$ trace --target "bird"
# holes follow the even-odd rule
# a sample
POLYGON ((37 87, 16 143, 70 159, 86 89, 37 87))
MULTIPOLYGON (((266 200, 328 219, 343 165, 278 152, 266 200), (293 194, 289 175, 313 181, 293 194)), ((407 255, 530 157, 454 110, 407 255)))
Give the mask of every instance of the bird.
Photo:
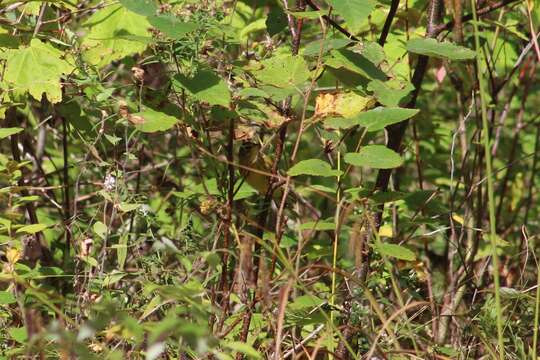
POLYGON ((240 173, 243 177, 245 181, 259 193, 265 195, 269 189, 271 177, 268 175, 271 173, 272 163, 271 159, 264 155, 261 151, 261 144, 248 140, 242 141, 238 154, 239 163, 241 166, 240 173))

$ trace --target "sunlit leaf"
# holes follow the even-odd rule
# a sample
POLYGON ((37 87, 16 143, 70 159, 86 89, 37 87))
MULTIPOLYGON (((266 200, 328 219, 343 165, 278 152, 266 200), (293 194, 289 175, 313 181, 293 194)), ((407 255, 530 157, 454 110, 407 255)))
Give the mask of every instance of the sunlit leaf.
POLYGON ((294 87, 298 87, 308 80, 310 77, 310 73, 306 61, 301 56, 285 55, 279 55, 263 61, 261 62, 263 69, 256 72, 255 75, 261 82, 282 88, 294 87))
POLYGON ((34 234, 42 231, 48 227, 48 225, 39 223, 40 224, 36 224, 26 225, 20 228, 15 232, 17 233, 21 233, 34 234))
POLYGON ((394 107, 396 108, 377 107, 377 108, 358 114, 355 118, 356 124, 366 128, 369 132, 381 130, 387 126, 406 120, 417 114, 420 111, 416 109, 400 108, 394 107))
POLYGON ((0 139, 2 139, 21 132, 25 129, 21 128, 0 128, 0 139))
POLYGON ((330 165, 330 164, 324 161, 317 159, 307 159, 299 162, 290 168, 287 175, 294 176, 304 175, 319 176, 328 177, 341 175, 343 171, 333 170, 330 165))
POLYGON ((40 101, 44 93, 48 100, 53 103, 59 103, 62 99, 62 93, 61 78, 74 70, 74 66, 65 60, 65 55, 59 50, 49 44, 37 39, 33 39, 30 43, 30 46, 22 46, 17 49, 9 49, 2 56, 7 60, 4 72, 4 81, 17 93, 23 93, 27 92, 35 99, 40 101))
POLYGON ((150 133, 161 131, 166 131, 172 128, 178 123, 178 119, 162 112, 157 111, 147 108, 146 110, 130 115, 130 119, 137 119, 137 122, 135 124, 136 128, 141 132, 150 133))
POLYGON ((146 49, 147 43, 140 40, 147 39, 151 36, 149 31, 150 25, 145 16, 140 15, 129 10, 125 6, 119 5, 111 5, 99 10, 90 17, 84 24, 88 31, 81 44, 84 50, 84 58, 91 64, 101 67, 105 66, 111 62, 142 51, 146 49))

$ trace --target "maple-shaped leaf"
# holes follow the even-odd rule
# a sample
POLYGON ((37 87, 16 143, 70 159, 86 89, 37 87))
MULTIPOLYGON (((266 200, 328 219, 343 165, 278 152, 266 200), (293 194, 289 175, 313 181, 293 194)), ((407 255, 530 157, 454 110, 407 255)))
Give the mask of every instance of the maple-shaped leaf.
POLYGON ((89 18, 84 24, 89 30, 82 42, 82 47, 86 49, 84 55, 85 59, 91 64, 100 67, 106 66, 112 61, 121 59, 129 55, 144 51, 151 40, 151 35, 148 29, 151 27, 146 17, 131 11, 120 5, 112 5, 104 8, 98 11, 89 18))
POLYGON ((62 52, 51 45, 43 42, 37 39, 33 39, 29 46, 21 46, 16 49, 8 49, 3 57, 7 60, 4 79, 10 89, 16 94, 23 94, 27 92, 34 98, 39 101, 44 93, 51 103, 57 103, 62 100, 61 77, 72 72, 74 68, 63 56, 62 52))

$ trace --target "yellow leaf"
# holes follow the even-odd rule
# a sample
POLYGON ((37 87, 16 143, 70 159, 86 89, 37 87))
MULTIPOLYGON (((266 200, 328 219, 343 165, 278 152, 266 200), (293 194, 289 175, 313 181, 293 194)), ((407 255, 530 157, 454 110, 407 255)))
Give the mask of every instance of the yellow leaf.
POLYGON ((6 251, 6 257, 8 261, 8 263, 12 265, 18 262, 20 259, 22 255, 20 250, 15 248, 11 248, 6 251))
POLYGON ((380 227, 379 232, 379 236, 384 237, 392 237, 393 235, 393 230, 391 226, 389 225, 384 225, 380 227))
POLYGON ((374 106, 375 101, 373 97, 365 97, 352 92, 345 93, 323 93, 318 95, 316 99, 315 110, 315 117, 324 117, 334 115, 339 115, 345 117, 351 117, 374 106))

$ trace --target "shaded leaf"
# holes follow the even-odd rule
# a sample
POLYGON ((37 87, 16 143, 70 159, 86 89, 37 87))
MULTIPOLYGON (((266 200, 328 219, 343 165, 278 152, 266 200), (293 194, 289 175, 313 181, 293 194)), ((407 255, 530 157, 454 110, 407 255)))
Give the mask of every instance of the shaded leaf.
POLYGON ((351 28, 353 32, 356 32, 362 24, 362 23, 370 14, 375 8, 375 2, 368 0, 327 0, 328 3, 333 7, 334 11, 344 19, 347 25, 351 28))
POLYGON ((321 53, 324 54, 331 50, 344 48, 350 44, 353 40, 341 38, 331 38, 329 39, 323 39, 314 41, 306 45, 302 53, 305 56, 317 56, 321 53), (322 46, 322 52, 320 51, 322 46))
POLYGON ((184 88, 191 96, 200 101, 208 103, 212 105, 220 105, 228 108, 231 97, 229 89, 221 77, 211 70, 201 70, 192 78, 188 78, 180 74, 176 75, 173 80, 173 84, 177 89, 184 88))
POLYGON ((262 357, 253 347, 248 344, 241 342, 233 341, 235 342, 226 342, 222 343, 223 346, 237 352, 241 353, 245 355, 249 358, 260 359, 262 359, 262 357))
POLYGON ((325 64, 336 69, 343 68, 356 73, 369 79, 386 80, 386 74, 382 71, 372 62, 368 58, 361 54, 345 49, 333 50, 331 53, 332 57, 326 59, 325 64))
POLYGON ((269 35, 272 36, 277 34, 281 32, 287 28, 288 23, 286 15, 281 7, 276 6, 272 6, 269 12, 265 22, 266 28, 269 35))
POLYGON ((345 162, 352 165, 380 169, 387 169, 399 167, 403 162, 399 154, 383 145, 369 145, 360 149, 359 153, 349 153, 345 154, 344 159, 345 162))
POLYGON ((120 3, 129 10, 140 15, 147 16, 155 15, 158 9, 158 8, 154 0, 120 0, 120 3))
POLYGON ((403 246, 395 244, 384 243, 380 243, 375 245, 375 247, 379 253, 386 256, 396 258, 402 260, 409 261, 413 261, 417 258, 414 252, 403 246))
POLYGON ((368 90, 372 91, 381 104, 391 107, 394 106, 398 106, 400 103, 414 88, 409 82, 403 82, 399 80, 390 80, 385 82, 378 80, 372 80, 368 85, 368 90))
POLYGON ((190 22, 184 22, 180 21, 177 17, 170 15, 161 15, 157 16, 152 16, 148 17, 148 20, 152 26, 162 32, 167 36, 173 39, 181 39, 187 34, 194 31, 199 27, 196 23, 190 22))
POLYGON ((408 41, 406 47, 409 52, 439 58, 453 60, 463 60, 474 59, 476 55, 476 52, 465 47, 448 42, 439 42, 435 39, 429 38, 416 38, 408 41))

